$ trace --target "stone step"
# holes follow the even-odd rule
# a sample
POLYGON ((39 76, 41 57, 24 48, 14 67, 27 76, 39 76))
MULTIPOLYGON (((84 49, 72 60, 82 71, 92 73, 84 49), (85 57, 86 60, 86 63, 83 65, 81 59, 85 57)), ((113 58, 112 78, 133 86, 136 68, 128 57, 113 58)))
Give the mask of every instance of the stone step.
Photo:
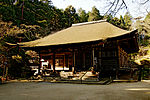
POLYGON ((100 81, 96 80, 98 81, 94 80, 96 81, 83 80, 62 80, 58 81, 54 81, 51 83, 65 83, 78 84, 85 84, 98 85, 107 85, 111 83, 113 81, 108 80, 104 80, 100 81))

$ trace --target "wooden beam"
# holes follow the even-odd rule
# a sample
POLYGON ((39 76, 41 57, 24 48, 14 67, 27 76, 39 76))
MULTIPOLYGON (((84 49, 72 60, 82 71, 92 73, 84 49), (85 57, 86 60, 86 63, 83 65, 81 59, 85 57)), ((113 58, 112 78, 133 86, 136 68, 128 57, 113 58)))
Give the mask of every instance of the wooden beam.
POLYGON ((50 53, 46 54, 39 54, 42 56, 49 56, 53 55, 53 53, 50 53))

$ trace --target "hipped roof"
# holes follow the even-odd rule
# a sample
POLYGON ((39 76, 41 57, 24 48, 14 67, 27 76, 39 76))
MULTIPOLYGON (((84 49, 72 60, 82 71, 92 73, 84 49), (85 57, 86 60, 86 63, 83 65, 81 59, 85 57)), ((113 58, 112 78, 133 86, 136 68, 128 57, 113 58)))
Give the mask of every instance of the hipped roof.
POLYGON ((76 24, 71 27, 68 28, 57 32, 53 34, 51 34, 43 38, 28 42, 19 43, 19 45, 22 45, 24 47, 32 47, 47 46, 62 45, 66 44, 81 43, 95 41, 100 40, 104 40, 110 38, 116 37, 131 33, 131 31, 127 31, 117 27, 105 21, 101 20, 100 21, 86 22, 87 23, 76 24))

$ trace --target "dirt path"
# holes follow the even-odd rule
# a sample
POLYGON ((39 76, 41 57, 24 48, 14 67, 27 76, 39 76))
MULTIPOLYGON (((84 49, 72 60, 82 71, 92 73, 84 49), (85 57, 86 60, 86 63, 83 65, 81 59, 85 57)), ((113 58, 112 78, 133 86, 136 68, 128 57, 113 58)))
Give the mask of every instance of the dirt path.
POLYGON ((38 83, 33 82, 31 83, 10 83, 2 85, 0 85, 0 100, 150 100, 150 83, 141 82, 131 83, 113 83, 109 85, 94 85, 76 84, 60 84, 52 83, 54 84, 42 82, 38 83))

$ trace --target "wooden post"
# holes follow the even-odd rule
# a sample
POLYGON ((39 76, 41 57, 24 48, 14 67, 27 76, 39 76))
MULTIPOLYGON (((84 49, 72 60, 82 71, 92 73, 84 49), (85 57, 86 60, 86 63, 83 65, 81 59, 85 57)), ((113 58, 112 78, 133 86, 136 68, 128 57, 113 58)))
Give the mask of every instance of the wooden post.
POLYGON ((92 50, 92 64, 94 68, 94 62, 95 64, 94 59, 94 47, 92 50))
POLYGON ((75 49, 73 52, 73 66, 72 71, 75 72, 75 49))
POLYGON ((53 72, 55 72, 55 52, 53 52, 53 72))
POLYGON ((65 53, 64 56, 64 60, 63 71, 65 66, 65 59, 66 61, 65 57, 65 53))
POLYGON ((120 51, 121 49, 119 45, 119 41, 117 39, 117 52, 118 62, 117 60, 118 64, 115 69, 117 69, 114 71, 116 71, 115 76, 116 80, 117 78, 118 80, 119 68, 121 65, 121 61, 120 63, 121 57, 120 59, 121 54, 120 56, 120 51))
POLYGON ((3 64, 3 78, 4 78, 6 74, 5 71, 6 71, 5 64, 3 64))
POLYGON ((8 66, 6 66, 6 80, 8 80, 8 66))
POLYGON ((38 71, 38 75, 40 75, 41 62, 41 58, 40 51, 38 52, 39 54, 39 62, 38 71))
POLYGON ((83 53, 83 66, 85 69, 85 50, 83 53))

